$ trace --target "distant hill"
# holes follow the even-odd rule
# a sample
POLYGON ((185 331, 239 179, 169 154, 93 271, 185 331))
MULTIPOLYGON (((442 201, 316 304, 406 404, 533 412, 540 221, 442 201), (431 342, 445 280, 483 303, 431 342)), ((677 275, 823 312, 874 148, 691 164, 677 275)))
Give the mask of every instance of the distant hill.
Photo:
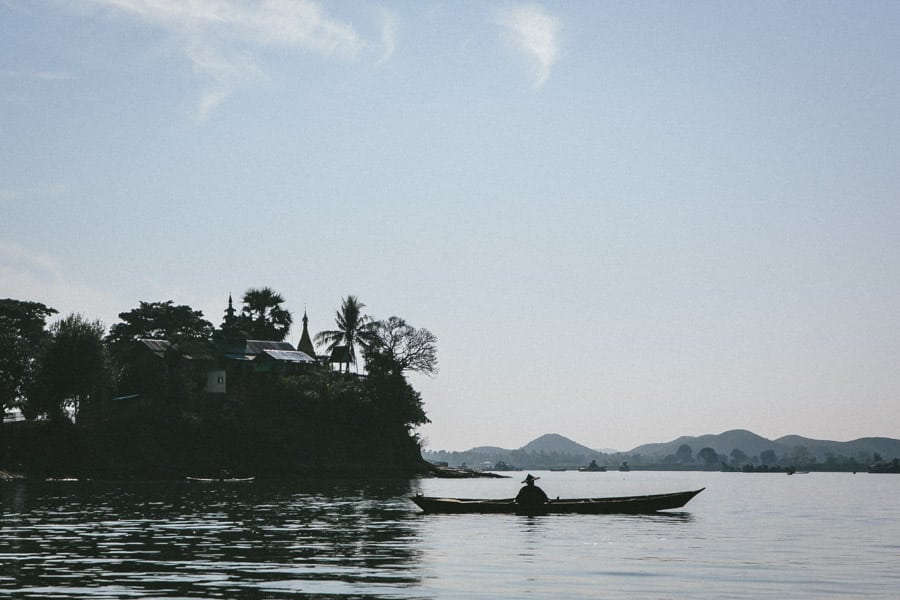
POLYGON ((483 446, 460 452, 423 451, 426 460, 486 469, 500 462, 523 469, 563 467, 572 468, 585 465, 594 459, 601 465, 614 466, 626 459, 634 466, 673 468, 678 467, 696 468, 696 458, 703 448, 712 448, 719 456, 719 462, 759 464, 761 456, 774 452, 779 463, 806 466, 835 464, 864 466, 880 460, 889 461, 900 456, 900 439, 873 437, 844 442, 811 439, 796 435, 788 435, 773 441, 746 430, 736 429, 717 434, 680 437, 669 442, 645 444, 623 453, 607 452, 592 449, 556 433, 542 435, 519 449, 511 450, 493 446, 483 446), (686 462, 675 459, 681 446, 690 447, 692 460, 686 462), (745 456, 736 461, 732 458, 735 449, 745 456))
MULTIPOLYGON (((489 446, 477 447, 467 451, 454 452, 446 451, 423 451, 423 458, 433 462, 445 462, 451 466, 460 466, 464 464, 469 467, 487 469, 502 463, 516 468, 531 469, 586 466, 591 460, 595 460, 600 464, 606 464, 606 454, 577 443, 559 434, 544 434, 520 448, 512 450, 489 446)), ((619 464, 619 461, 610 460, 609 464, 619 464)))
POLYGON ((676 454, 681 445, 688 445, 695 456, 704 447, 711 447, 719 454, 729 456, 733 450, 738 449, 749 457, 758 457, 767 450, 773 450, 778 457, 790 456, 814 457, 819 462, 827 461, 830 454, 836 457, 855 458, 862 461, 871 461, 876 454, 885 459, 900 457, 900 440, 888 438, 864 438, 847 442, 841 442, 811 439, 796 435, 785 436, 776 440, 770 440, 746 430, 731 430, 717 435, 687 436, 666 443, 646 444, 635 448, 629 453, 660 459, 676 454))
POLYGON ((749 456, 758 456, 764 451, 770 449, 777 450, 782 449, 777 443, 746 430, 731 430, 717 435, 709 434, 695 437, 687 436, 680 437, 670 442, 646 444, 633 449, 628 453, 663 458, 668 455, 674 455, 682 445, 689 445, 695 454, 705 447, 712 447, 717 453, 728 455, 735 447, 749 456))
POLYGON ((577 443, 561 435, 553 433, 543 435, 523 446, 520 450, 524 452, 545 453, 554 453, 577 455, 589 455, 597 453, 597 451, 577 443))

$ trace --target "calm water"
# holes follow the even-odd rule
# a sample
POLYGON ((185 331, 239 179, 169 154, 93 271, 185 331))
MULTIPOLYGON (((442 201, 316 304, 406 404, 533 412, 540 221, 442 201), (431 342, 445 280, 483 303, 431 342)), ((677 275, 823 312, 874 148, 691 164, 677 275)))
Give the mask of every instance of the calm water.
POLYGON ((540 484, 552 496, 593 496, 672 491, 708 487, 678 514, 651 516, 583 516, 424 515, 405 497, 415 493, 475 497, 509 497, 517 491, 519 480, 419 480, 377 483, 265 482, 228 486, 179 483, 0 483, 0 597, 29 598, 593 598, 897 598, 900 588, 900 475, 689 473, 542 473, 540 484))

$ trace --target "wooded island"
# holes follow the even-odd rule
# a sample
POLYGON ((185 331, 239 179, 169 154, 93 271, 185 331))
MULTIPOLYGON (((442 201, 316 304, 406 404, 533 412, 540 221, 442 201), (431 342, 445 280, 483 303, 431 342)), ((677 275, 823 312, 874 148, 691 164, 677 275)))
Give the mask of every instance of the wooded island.
POLYGON ((436 338, 429 330, 413 327, 397 316, 379 321, 363 313, 365 305, 352 295, 345 297, 336 313, 335 328, 310 336, 305 312, 297 348, 285 341, 294 320, 281 295, 268 287, 247 290, 237 311, 230 296, 222 323, 217 327, 203 318, 202 312, 170 301, 141 303, 137 308, 119 314, 119 321, 106 330, 103 324, 73 313, 47 326, 47 320, 58 311, 39 302, 0 299, 0 411, 6 418, 0 428, 0 470, 38 477, 179 478, 190 475, 331 476, 404 475, 426 470, 415 428, 427 422, 420 394, 407 382, 407 372, 436 373, 436 338), (313 339, 325 352, 318 354, 313 339))

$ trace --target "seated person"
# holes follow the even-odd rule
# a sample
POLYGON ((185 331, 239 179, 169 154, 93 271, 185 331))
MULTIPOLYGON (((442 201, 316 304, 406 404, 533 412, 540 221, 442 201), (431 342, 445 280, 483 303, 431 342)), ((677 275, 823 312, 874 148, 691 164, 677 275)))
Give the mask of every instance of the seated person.
POLYGON ((516 503, 525 507, 537 507, 549 502, 549 498, 541 488, 534 485, 534 482, 540 477, 535 477, 530 474, 528 474, 523 482, 525 484, 521 489, 515 499, 516 503))

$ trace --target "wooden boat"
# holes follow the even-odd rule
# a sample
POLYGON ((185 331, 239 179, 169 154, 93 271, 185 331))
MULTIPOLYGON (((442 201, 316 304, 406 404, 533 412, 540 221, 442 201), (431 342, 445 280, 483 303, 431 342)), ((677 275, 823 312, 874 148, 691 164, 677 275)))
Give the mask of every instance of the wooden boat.
POLYGON ((585 467, 581 467, 577 470, 580 472, 606 472, 607 468, 606 466, 601 466, 597 464, 596 460, 591 460, 590 464, 585 467))
POLYGON ((555 500, 537 507, 524 507, 518 504, 512 499, 469 499, 428 497, 420 495, 412 496, 411 500, 427 513, 450 513, 454 514, 469 513, 545 514, 636 514, 653 513, 669 509, 681 508, 695 496, 706 488, 693 491, 637 496, 598 498, 582 498, 555 500))
POLYGON ((209 478, 188 476, 186 479, 191 482, 204 483, 248 483, 254 481, 256 477, 249 477, 239 478, 229 477, 209 478))

